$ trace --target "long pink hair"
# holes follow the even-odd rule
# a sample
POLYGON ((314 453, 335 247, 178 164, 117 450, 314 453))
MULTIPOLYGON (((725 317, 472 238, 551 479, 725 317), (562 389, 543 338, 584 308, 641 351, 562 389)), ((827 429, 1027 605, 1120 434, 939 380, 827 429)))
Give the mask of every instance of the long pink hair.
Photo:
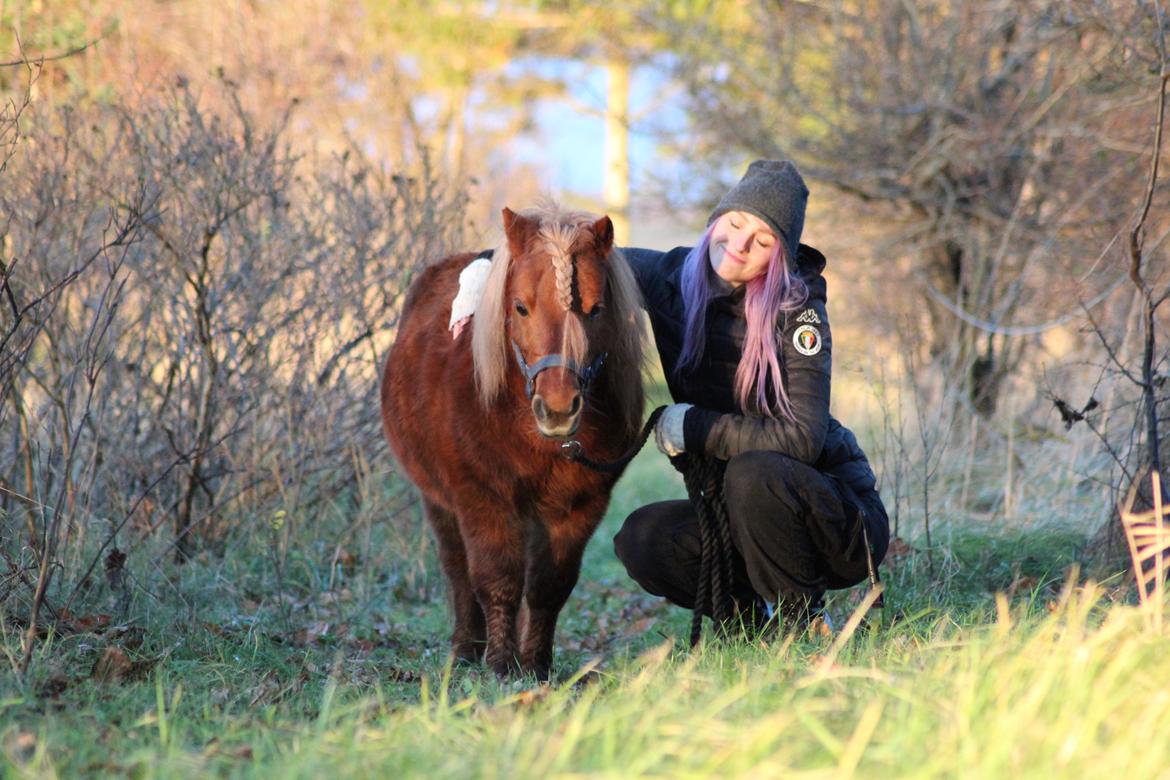
MULTIPOLYGON (((782 416, 793 421, 794 416, 783 380, 777 338, 777 321, 781 314, 799 309, 806 301, 809 294, 805 283, 789 269, 783 241, 777 240, 775 250, 765 272, 746 282, 744 302, 746 333, 741 356, 736 373, 734 390, 737 403, 744 411, 753 410, 770 417, 782 416)), ((705 323, 707 306, 713 295, 710 281, 711 269, 708 256, 711 236, 716 222, 712 223, 685 259, 680 280, 686 320, 682 350, 675 374, 680 376, 696 369, 705 348, 705 323)))

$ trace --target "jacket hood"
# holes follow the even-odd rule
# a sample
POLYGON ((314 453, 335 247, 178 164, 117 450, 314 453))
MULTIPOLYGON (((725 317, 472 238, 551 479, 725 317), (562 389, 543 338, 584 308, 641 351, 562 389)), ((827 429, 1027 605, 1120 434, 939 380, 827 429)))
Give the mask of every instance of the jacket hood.
POLYGON ((821 275, 827 263, 825 256, 818 250, 806 244, 801 243, 799 247, 796 263, 796 270, 806 281, 810 281, 813 277, 821 275))

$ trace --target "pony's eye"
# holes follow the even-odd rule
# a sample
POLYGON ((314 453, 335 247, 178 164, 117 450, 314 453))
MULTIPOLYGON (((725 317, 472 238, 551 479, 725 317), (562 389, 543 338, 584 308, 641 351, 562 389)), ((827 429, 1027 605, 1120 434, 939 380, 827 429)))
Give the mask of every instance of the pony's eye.
POLYGON ((528 309, 524 305, 520 300, 516 300, 514 306, 515 304, 515 309, 518 314, 523 317, 527 317, 529 313, 528 309))
POLYGON ((593 306, 588 313, 588 317, 591 319, 597 319, 601 314, 604 308, 604 306, 600 303, 593 306))

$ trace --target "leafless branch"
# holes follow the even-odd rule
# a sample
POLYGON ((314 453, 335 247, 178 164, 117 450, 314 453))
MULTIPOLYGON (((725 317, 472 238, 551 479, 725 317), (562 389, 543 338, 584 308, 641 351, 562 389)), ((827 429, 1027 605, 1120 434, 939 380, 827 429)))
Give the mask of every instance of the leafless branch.
POLYGON ((47 55, 25 56, 19 59, 0 63, 0 67, 8 67, 38 65, 48 62, 63 60, 78 55, 95 46, 109 35, 110 30, 95 38, 69 50, 57 54, 47 55))

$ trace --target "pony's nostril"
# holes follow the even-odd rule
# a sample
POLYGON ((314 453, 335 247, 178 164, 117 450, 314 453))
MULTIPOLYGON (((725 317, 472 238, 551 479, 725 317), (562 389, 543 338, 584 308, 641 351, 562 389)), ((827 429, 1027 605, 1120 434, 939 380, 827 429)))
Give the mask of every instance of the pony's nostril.
POLYGON ((540 395, 534 397, 532 404, 534 415, 539 419, 545 419, 548 413, 547 406, 540 395))
POLYGON ((570 406, 569 415, 572 416, 576 415, 580 411, 582 404, 581 395, 576 395, 573 399, 570 406))

